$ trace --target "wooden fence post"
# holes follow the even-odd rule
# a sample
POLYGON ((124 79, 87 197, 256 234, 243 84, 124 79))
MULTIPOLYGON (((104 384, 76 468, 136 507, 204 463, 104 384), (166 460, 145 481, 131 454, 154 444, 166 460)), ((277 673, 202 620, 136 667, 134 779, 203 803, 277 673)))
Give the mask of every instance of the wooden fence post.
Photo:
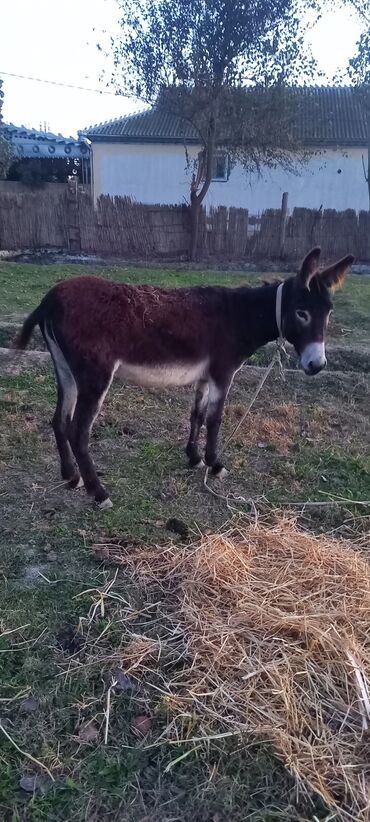
POLYGON ((282 197, 281 214, 280 236, 279 239, 279 257, 282 261, 284 259, 285 241, 286 233, 286 229, 288 210, 288 192, 284 192, 282 197))
POLYGON ((67 197, 68 219, 67 229, 68 235, 68 249, 73 252, 81 252, 81 236, 79 218, 79 209, 78 198, 79 194, 78 187, 78 179, 77 178, 69 178, 67 185, 67 197))

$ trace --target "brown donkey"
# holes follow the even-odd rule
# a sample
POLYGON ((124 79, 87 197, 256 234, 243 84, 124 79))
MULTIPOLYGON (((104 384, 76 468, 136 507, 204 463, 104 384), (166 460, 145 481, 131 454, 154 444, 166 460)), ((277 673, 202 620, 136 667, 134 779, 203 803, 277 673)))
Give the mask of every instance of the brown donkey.
POLYGON ((256 288, 198 287, 172 290, 140 285, 118 284, 90 276, 83 276, 59 283, 48 292, 36 310, 26 319, 16 343, 18 348, 25 348, 37 323, 40 328, 54 363, 58 392, 57 405, 52 424, 60 457, 62 478, 73 488, 83 484, 100 508, 112 507, 109 495, 100 482, 89 452, 89 439, 92 427, 114 376, 144 386, 179 386, 195 383, 196 391, 186 452, 191 468, 203 465, 198 448, 198 439, 202 425, 206 420, 207 434, 205 461, 215 476, 222 477, 225 471, 217 456, 217 440, 224 404, 234 376, 245 360, 266 343, 282 336, 293 345, 307 374, 314 375, 325 367, 325 335, 332 306, 330 292, 340 284, 354 259, 350 254, 324 271, 319 271, 320 248, 315 248, 307 255, 298 274, 281 284, 276 283, 256 288))

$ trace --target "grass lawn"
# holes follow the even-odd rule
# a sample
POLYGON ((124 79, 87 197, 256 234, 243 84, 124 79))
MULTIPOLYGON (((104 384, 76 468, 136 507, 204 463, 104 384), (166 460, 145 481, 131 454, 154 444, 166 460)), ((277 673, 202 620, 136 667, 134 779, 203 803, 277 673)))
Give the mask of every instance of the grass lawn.
MULTIPOLYGON (((0 263, 0 320, 16 315, 23 315, 34 308, 47 291, 56 281, 81 274, 95 274, 121 282, 138 283, 145 282, 165 287, 188 286, 199 284, 239 285, 247 283, 253 285, 267 279, 274 279, 274 275, 217 272, 179 271, 167 271, 145 269, 110 267, 67 265, 45 265, 6 263, 0 263)), ((352 276, 348 277, 342 291, 336 295, 332 330, 333 338, 338 342, 354 342, 358 345, 370 344, 370 277, 352 276)))
MULTIPOLYGON (((268 745, 256 739, 213 740, 207 745, 189 746, 184 739, 175 745, 166 731, 172 721, 170 703, 145 680, 133 691, 124 687, 112 695, 107 746, 103 740, 108 687, 117 670, 124 671, 123 654, 128 635, 161 636, 161 626, 156 620, 156 595, 95 558, 92 545, 109 539, 153 545, 193 538, 202 530, 220 528, 229 515, 223 502, 204 491, 201 475, 187 471, 183 448, 187 435, 190 391, 150 391, 114 384, 93 433, 92 448, 116 506, 109 512, 96 512, 81 491, 70 492, 61 487, 50 424, 55 398, 54 380, 48 367, 33 370, 0 377, 0 603, 0 715, 3 728, 20 749, 48 766, 56 782, 41 779, 42 770, 18 751, 0 729, 0 817, 4 822, 54 820, 102 820, 224 822, 327 819, 328 811, 314 795, 296 801, 295 783, 268 745), (135 718, 149 710, 152 726, 145 740, 134 733, 135 718), (188 527, 189 536, 180 536, 166 529, 168 518, 176 518, 188 527), (113 598, 101 596, 111 581, 113 598), (97 662, 90 662, 95 647, 97 662)), ((330 373, 311 380, 298 373, 288 373, 285 384, 275 373, 258 400, 251 417, 228 448, 224 459, 231 470, 226 489, 254 500, 263 513, 287 503, 326 499, 333 495, 352 501, 370 499, 370 387, 361 369, 346 370, 341 374, 330 373)), ((7 264, 0 264, 0 320, 21 315, 33 308, 54 280, 84 272, 87 268, 7 264)), ((370 278, 350 277, 344 291, 335 298, 335 333, 354 349, 366 347, 370 339, 370 278)), ((301 522, 308 528, 352 535, 369 529, 365 509, 344 502, 337 507, 299 509, 301 522)), ((165 285, 258 282, 259 276, 112 269, 96 272, 129 282, 151 282, 165 285)), ((224 438, 238 420, 260 377, 255 370, 244 368, 232 389, 223 427, 224 438)), ((201 718, 193 716, 192 735, 201 734, 201 718)))
MULTIPOLYGON (((92 274, 104 277, 119 282, 156 284, 165 287, 173 287, 186 285, 209 284, 239 284, 251 279, 251 275, 228 275, 222 272, 214 273, 154 270, 102 266, 78 265, 40 265, 32 264, 0 263, 0 314, 2 318, 10 314, 23 314, 35 307, 46 292, 55 282, 83 274, 92 274)), ((257 276, 252 276, 252 280, 257 282, 257 276)))

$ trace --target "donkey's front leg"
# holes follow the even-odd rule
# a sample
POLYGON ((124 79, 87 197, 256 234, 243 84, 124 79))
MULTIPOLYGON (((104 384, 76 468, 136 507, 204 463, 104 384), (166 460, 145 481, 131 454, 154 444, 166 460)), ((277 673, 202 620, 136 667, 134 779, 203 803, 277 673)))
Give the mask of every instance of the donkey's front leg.
POLYGON ((217 440, 225 402, 231 383, 231 379, 223 382, 209 381, 209 396, 206 426, 207 424, 207 438, 205 456, 206 465, 212 469, 212 473, 220 479, 226 476, 227 470, 218 459, 217 454, 217 440))

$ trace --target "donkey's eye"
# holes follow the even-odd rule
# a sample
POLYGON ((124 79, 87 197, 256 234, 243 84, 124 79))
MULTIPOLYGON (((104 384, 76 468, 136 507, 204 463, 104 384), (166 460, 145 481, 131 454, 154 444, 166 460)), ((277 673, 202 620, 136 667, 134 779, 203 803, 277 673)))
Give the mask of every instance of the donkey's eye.
POLYGON ((311 320, 311 316, 309 312, 305 310, 301 310, 299 309, 297 310, 296 311, 296 316, 300 323, 307 325, 309 324, 311 320))

